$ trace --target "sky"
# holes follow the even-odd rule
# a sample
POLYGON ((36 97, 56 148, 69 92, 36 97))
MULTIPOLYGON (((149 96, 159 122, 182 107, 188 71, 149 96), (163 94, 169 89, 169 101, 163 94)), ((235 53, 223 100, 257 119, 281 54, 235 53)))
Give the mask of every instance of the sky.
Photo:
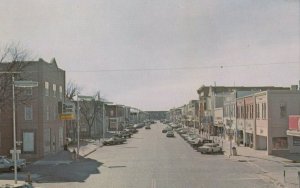
POLYGON ((31 52, 33 58, 42 58, 49 62, 54 56, 59 67, 66 71, 66 80, 74 82, 83 89, 81 93, 85 95, 93 95, 99 90, 101 96, 115 103, 131 106, 145 110, 166 110, 186 104, 191 100, 198 98, 197 91, 202 85, 233 86, 283 86, 288 87, 295 84, 299 84, 300 76, 300 9, 299 0, 121 0, 28 0, 24 1, 16 0, 0 0, 0 47, 13 42, 18 43, 31 52))

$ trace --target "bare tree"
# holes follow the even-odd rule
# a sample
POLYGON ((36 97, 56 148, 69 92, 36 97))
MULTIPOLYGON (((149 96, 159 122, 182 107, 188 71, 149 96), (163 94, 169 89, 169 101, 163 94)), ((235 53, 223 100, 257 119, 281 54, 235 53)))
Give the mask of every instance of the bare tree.
POLYGON ((74 101, 74 97, 79 93, 81 92, 82 88, 78 86, 75 82, 71 81, 68 81, 66 89, 66 93, 65 95, 66 99, 68 99, 72 101, 74 101))
MULTIPOLYGON (((20 44, 21 43, 12 43, 2 46, 0 46, 0 99, 0 108, 2 109, 3 106, 10 106, 6 104, 10 104, 12 99, 12 75, 14 74, 16 80, 22 80, 22 75, 17 73, 18 72, 22 72, 22 71, 28 64, 29 59, 30 61, 30 55, 29 51, 23 48, 20 44)), ((22 90, 17 90, 15 95, 18 96, 20 91, 22 90)))
POLYGON ((80 108, 80 114, 83 120, 81 121, 87 125, 88 131, 88 135, 86 136, 90 137, 92 136, 91 131, 92 133, 92 128, 95 124, 95 122, 97 118, 97 116, 100 112, 99 106, 100 106, 99 94, 98 92, 89 100, 83 100, 79 103, 81 103, 80 108))

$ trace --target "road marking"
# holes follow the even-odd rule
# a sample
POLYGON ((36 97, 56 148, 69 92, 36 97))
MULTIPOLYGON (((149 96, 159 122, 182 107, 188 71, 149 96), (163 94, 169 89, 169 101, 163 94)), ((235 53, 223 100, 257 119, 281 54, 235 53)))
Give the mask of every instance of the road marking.
POLYGON ((156 179, 152 179, 151 188, 156 188, 156 179))

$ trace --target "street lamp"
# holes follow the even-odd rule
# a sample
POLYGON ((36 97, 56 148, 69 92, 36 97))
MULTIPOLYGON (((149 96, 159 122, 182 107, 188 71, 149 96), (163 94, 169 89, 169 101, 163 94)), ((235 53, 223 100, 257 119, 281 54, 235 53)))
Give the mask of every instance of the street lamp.
POLYGON ((15 103, 15 87, 29 88, 36 87, 38 86, 38 82, 30 81, 15 81, 14 75, 12 75, 12 87, 13 105, 13 151, 14 169, 14 180, 16 185, 17 183, 17 163, 16 156, 17 152, 16 147, 16 126, 15 103))

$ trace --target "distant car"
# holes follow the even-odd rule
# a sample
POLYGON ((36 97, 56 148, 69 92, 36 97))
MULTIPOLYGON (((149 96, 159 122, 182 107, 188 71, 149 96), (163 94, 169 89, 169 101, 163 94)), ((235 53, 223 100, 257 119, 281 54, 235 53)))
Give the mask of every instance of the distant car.
POLYGON ((172 131, 168 131, 166 135, 168 137, 174 137, 174 132, 172 131))
POLYGON ((151 129, 150 125, 148 125, 144 127, 146 128, 144 129, 151 129))
MULTIPOLYGON (((0 159, 0 170, 3 171, 8 171, 13 172, 14 170, 14 161, 8 158, 2 156, 0 159)), ((24 159, 20 159, 18 160, 17 161, 17 170, 20 171, 26 166, 26 160, 24 159)))
POLYGON ((168 131, 172 131, 172 128, 171 127, 167 127, 163 129, 162 132, 163 133, 167 133, 168 131))
POLYGON ((197 150, 203 154, 206 153, 221 153, 222 151, 222 147, 219 146, 219 144, 213 143, 207 143, 202 146, 198 147, 198 149, 197 150))
POLYGON ((125 140, 127 139, 117 137, 113 137, 111 138, 110 138, 106 140, 103 141, 103 145, 111 145, 122 144, 127 141, 125 140))

